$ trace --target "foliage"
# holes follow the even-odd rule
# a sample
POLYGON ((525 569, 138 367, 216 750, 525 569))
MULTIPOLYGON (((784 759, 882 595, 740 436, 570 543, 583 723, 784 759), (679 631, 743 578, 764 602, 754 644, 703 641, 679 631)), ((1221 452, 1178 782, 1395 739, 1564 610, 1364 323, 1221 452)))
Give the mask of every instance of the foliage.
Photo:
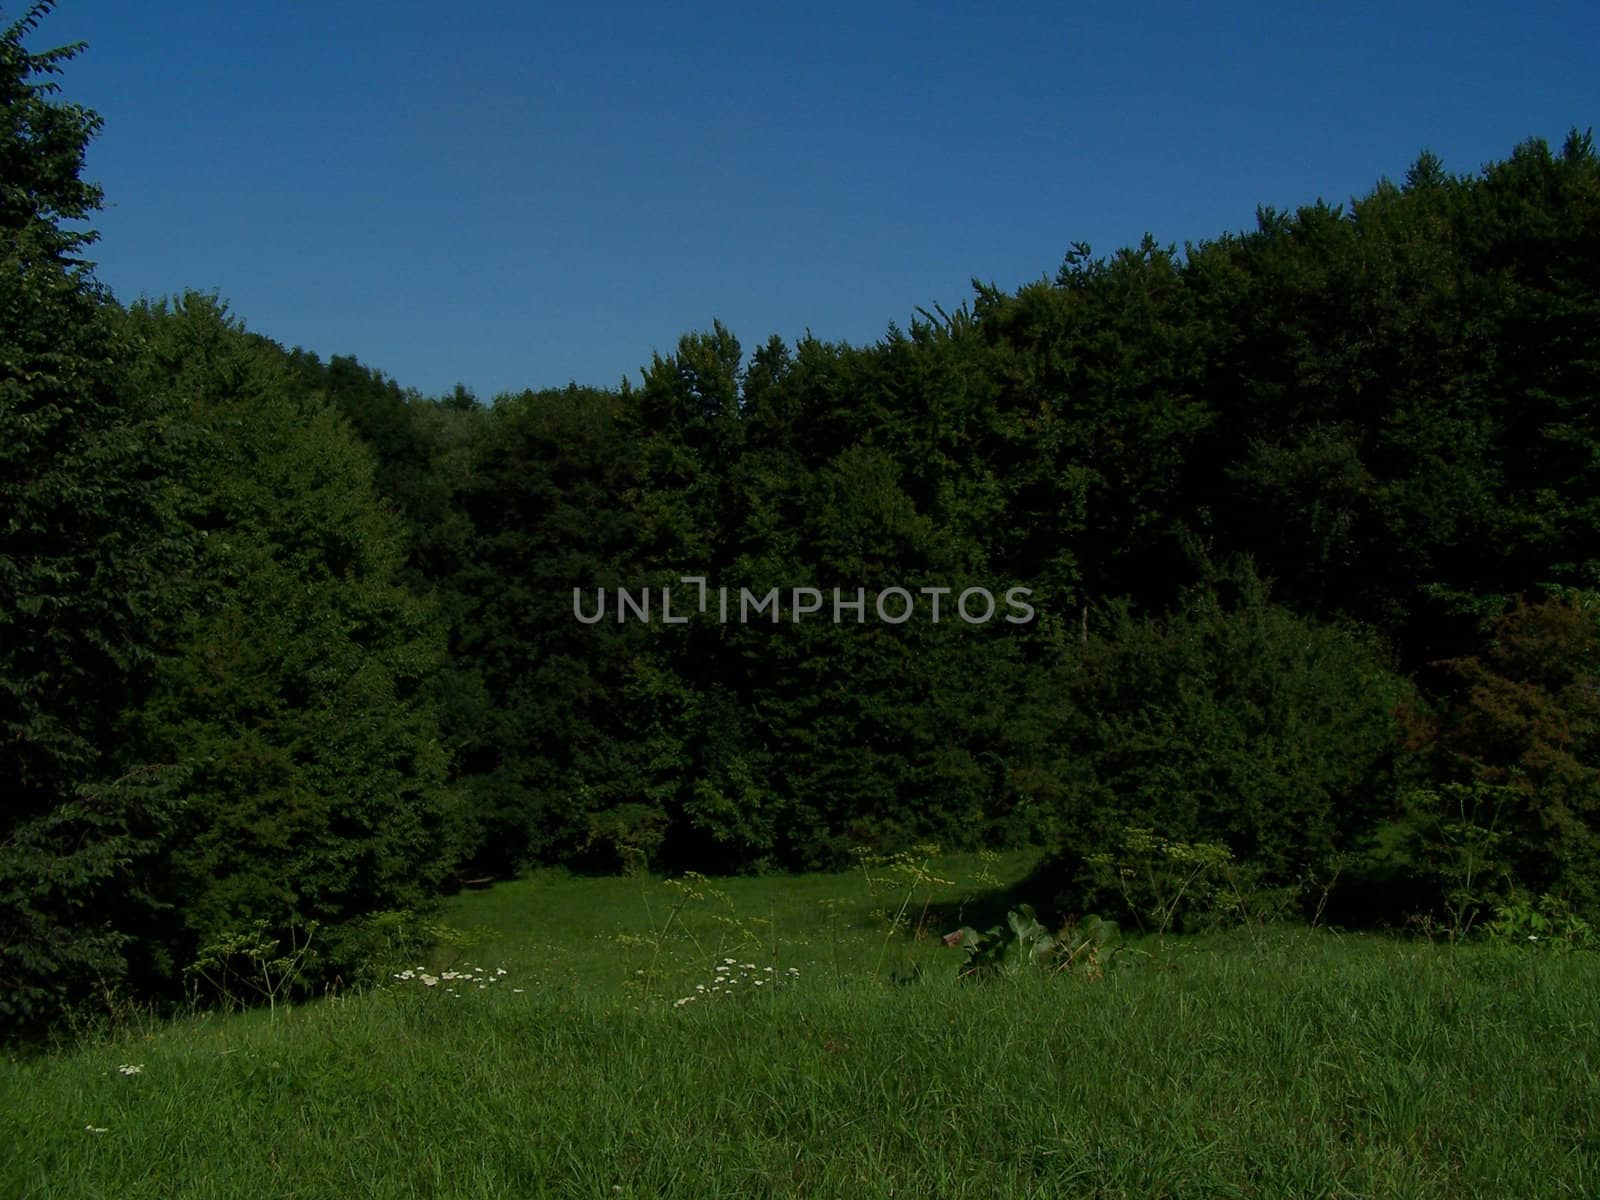
POLYGON ((1159 838, 1146 828, 1130 827, 1123 830, 1115 848, 1088 856, 1087 863, 1098 895, 1119 895, 1124 910, 1157 934, 1240 919, 1246 903, 1236 884, 1234 856, 1221 842, 1174 842, 1159 838))
POLYGON ((1594 324, 1593 242, 1600 174, 1590 140, 1575 134, 1557 152, 1531 141, 1475 178, 1453 178, 1425 154, 1400 185, 1384 182, 1349 205, 1260 212, 1255 230, 1176 250, 1150 240, 1103 257, 1075 244, 1053 279, 1009 293, 979 285, 972 308, 926 313, 869 346, 771 339, 749 355, 723 324, 687 335, 618 391, 574 387, 503 397, 476 418, 339 360, 327 367, 328 388, 380 455, 383 485, 411 522, 415 575, 437 587, 452 630, 442 714, 482 868, 585 859, 620 819, 651 830, 649 860, 661 868, 845 865, 859 843, 885 854, 925 839, 966 846, 1045 839, 1088 854, 1129 824, 1226 845, 1267 911, 1398 822, 1409 767, 1390 715, 1424 661, 1473 652, 1480 621, 1538 582, 1580 587, 1600 574, 1586 535, 1596 516, 1590 361, 1575 330, 1594 324), (566 603, 573 587, 679 587, 684 574, 735 587, 1024 584, 1034 589, 1039 619, 1029 627, 970 629, 955 623, 723 625, 698 612, 686 626, 577 625, 566 603), (1212 564, 1238 560, 1273 578, 1273 599, 1212 564))
POLYGON ((482 930, 458 928, 426 913, 400 909, 367 913, 326 931, 324 958, 337 973, 331 982, 353 988, 374 984, 381 985, 426 956, 463 950, 481 942, 482 930))
POLYGON ((66 226, 93 213, 101 193, 81 178, 86 145, 101 124, 95 113, 55 98, 55 76, 81 46, 34 53, 21 44, 51 7, 38 3, 0 33, 0 792, 7 798, 0 819, 0 1027, 35 1025, 52 1018, 59 1005, 117 982, 125 967, 129 920, 147 900, 137 864, 174 818, 160 784, 176 784, 182 773, 129 757, 118 736, 120 712, 148 691, 158 650, 153 632, 179 602, 169 578, 187 563, 192 538, 164 512, 165 476, 174 462, 161 406, 127 392, 128 350, 106 296, 78 254, 94 234, 66 226))
POLYGON ((23 16, 0 30, 0 109, 6 114, 0 127, 0 230, 6 234, 8 265, 20 265, 11 257, 20 253, 26 266, 86 267, 72 255, 97 240, 94 231, 69 228, 65 223, 86 220, 101 208, 102 189, 82 178, 85 148, 101 128, 104 119, 84 106, 55 99, 60 87, 51 78, 86 47, 81 42, 40 52, 27 51, 22 42, 54 7, 54 0, 33 3, 23 16))
POLYGON ((1409 818, 1404 825, 1409 841, 1404 856, 1437 899, 1437 911, 1416 914, 1427 926, 1438 918, 1452 940, 1468 935, 1496 901, 1506 896, 1514 885, 1513 873, 1505 857, 1508 841, 1505 825, 1512 793, 1509 788, 1478 782, 1469 784, 1443 783, 1436 789, 1419 789, 1408 794, 1405 807, 1409 818))
POLYGON ((184 971, 206 986, 228 1012, 243 1002, 249 993, 266 1000, 274 1018, 279 1001, 289 999, 303 984, 318 955, 313 945, 319 925, 314 921, 304 926, 290 924, 287 947, 282 947, 282 939, 270 936, 266 920, 257 920, 248 931, 226 933, 202 945, 196 958, 184 971))
POLYGON ((142 349, 134 377, 145 392, 187 401, 184 435, 196 451, 175 474, 171 515, 202 534, 203 550, 182 580, 187 610, 164 628, 168 650, 150 697, 129 723, 129 738, 148 758, 184 764, 183 810, 194 824, 164 846, 157 886, 180 921, 153 932, 178 954, 258 921, 285 932, 299 921, 335 922, 372 911, 423 907, 437 892, 456 850, 436 724, 420 690, 442 657, 430 607, 397 582, 404 552, 399 529, 375 499, 369 454, 325 407, 291 396, 280 352, 248 335, 214 300, 191 294, 172 304, 138 305, 127 322, 142 349))
POLYGON ((945 945, 964 949, 966 959, 958 972, 959 979, 990 976, 1017 978, 1036 969, 1054 975, 1067 972, 1086 980, 1099 980, 1117 957, 1122 936, 1116 923, 1092 914, 1065 926, 1053 936, 1039 920, 1031 905, 1024 904, 1008 912, 1005 925, 996 925, 981 934, 967 925, 944 937, 945 945))
POLYGON ((664 840, 668 819, 658 807, 632 803, 589 815, 588 838, 584 848, 608 852, 628 875, 636 874, 647 865, 664 840))
POLYGON ((1049 740, 1061 822, 1063 906, 1079 912, 1112 901, 1127 877, 1141 880, 1133 908, 1165 925, 1175 916, 1181 886, 1153 886, 1151 869, 1188 878, 1233 859, 1248 871, 1252 887, 1286 888, 1358 841, 1387 808, 1401 763, 1393 708, 1407 693, 1405 682, 1389 670, 1381 650, 1357 633, 1307 620, 1268 602, 1265 586, 1247 572, 1237 577, 1231 602, 1213 588, 1192 593, 1184 608, 1162 619, 1137 619, 1125 604, 1108 608, 1100 630, 1060 666, 1050 697, 1056 707, 1049 740), (1126 829, 1159 830, 1166 846, 1184 846, 1187 857, 1174 858, 1165 848, 1127 846, 1126 829), (1107 863, 1116 863, 1116 878, 1106 878, 1107 863))
POLYGON ((1438 664, 1434 679, 1439 698, 1432 713, 1414 718, 1413 738, 1431 755, 1437 775, 1454 782, 1454 795, 1466 790, 1495 796, 1495 856, 1506 879, 1528 892, 1560 895, 1589 920, 1600 918, 1600 607, 1593 593, 1576 592, 1530 604, 1522 600, 1488 626, 1485 646, 1475 655, 1438 664))
POLYGON ((1248 551, 1279 581, 1284 601, 1302 611, 1350 616, 1372 624, 1397 643, 1406 666, 1470 652, 1480 620, 1539 583, 1592 587, 1600 575, 1595 488, 1600 429, 1589 401, 1595 369, 1589 336, 1600 317, 1593 239, 1600 216, 1600 164, 1589 136, 1575 131, 1556 154, 1542 141, 1529 141, 1474 179, 1448 176, 1434 157, 1423 155, 1401 186, 1385 181, 1345 209, 1320 203, 1289 213, 1263 209, 1255 232, 1207 243, 1190 253, 1187 274, 1217 334, 1204 388, 1219 412, 1195 500, 1211 505, 1218 550, 1248 551))
POLYGON ((1524 892, 1494 906, 1494 919, 1486 924, 1485 929, 1493 938, 1543 950, 1600 949, 1600 933, 1593 924, 1574 912, 1570 904, 1547 893, 1531 899, 1524 892))
POLYGON ((425 398, 350 357, 284 351, 199 294, 119 309, 82 259, 101 192, 81 176, 98 115, 58 97, 55 78, 81 47, 26 50, 48 1, 0 32, 0 780, 0 1019, 15 1027, 93 991, 175 989, 184 966, 242 928, 281 940, 301 922, 323 923, 321 973, 358 970, 374 913, 426 913, 454 873, 505 875, 538 862, 640 872, 845 866, 860 848, 891 939, 939 884, 919 846, 1053 845, 1063 907, 1127 912, 1158 931, 1279 914, 1350 868, 1344 894, 1392 883, 1364 919, 1422 918, 1459 936, 1539 895, 1592 925, 1600 913, 1600 449, 1594 347, 1600 337, 1600 163, 1589 135, 1524 143, 1474 177, 1451 177, 1431 155, 1347 205, 1259 211, 1254 229, 1178 249, 1149 239, 1102 257, 1075 243, 1053 277, 1009 292, 977 283, 971 306, 926 312, 867 346, 772 338, 750 353, 714 319, 621 386, 425 398), (722 623, 710 598, 683 624, 575 620, 573 589, 694 592, 686 576, 734 589, 1031 589, 1032 623, 943 619, 722 623))

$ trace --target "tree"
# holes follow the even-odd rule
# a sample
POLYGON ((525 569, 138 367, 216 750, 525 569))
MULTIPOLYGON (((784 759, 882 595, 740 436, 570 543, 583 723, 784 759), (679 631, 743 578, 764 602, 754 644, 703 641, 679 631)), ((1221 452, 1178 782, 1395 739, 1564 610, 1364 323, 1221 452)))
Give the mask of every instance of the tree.
POLYGON ((1063 853, 1057 872, 1071 907, 1113 902, 1079 869, 1093 855, 1113 849, 1131 826, 1177 842, 1220 841, 1267 886, 1292 888, 1308 870, 1325 872, 1336 855, 1355 851, 1392 809, 1402 764, 1393 709, 1410 695, 1408 683, 1390 670, 1381 647, 1357 631, 1315 622, 1269 602, 1267 586, 1243 565, 1192 590, 1182 607, 1162 617, 1137 619, 1125 604, 1112 605, 1081 652, 1064 655, 1033 719, 1053 720, 1051 769, 1046 773, 1060 817, 1063 853))
MULTIPOLYGON (((1487 627, 1485 643, 1476 655, 1434 664, 1438 703, 1433 715, 1412 714, 1420 744, 1432 754, 1436 777, 1482 789, 1497 799, 1497 812, 1475 818, 1503 840, 1497 863, 1510 885, 1532 894, 1556 894, 1591 921, 1600 915, 1600 594, 1573 590, 1531 604, 1521 599, 1487 627)), ((1436 810, 1423 812, 1421 847, 1425 852, 1438 823, 1452 814, 1436 810)))
POLYGON ((8 238, 8 250, 16 251, 19 242, 42 260, 58 264, 87 267, 71 256, 97 239, 94 231, 64 228, 61 222, 82 221, 99 209, 103 196, 100 188, 82 178, 84 151, 103 124, 101 116, 82 106, 53 99, 60 89, 53 80, 38 77, 59 75, 63 65, 87 47, 79 42, 34 54, 21 44, 54 6, 54 0, 41 0, 0 35, 0 103, 6 115, 0 126, 0 229, 8 238))
POLYGON ((0 34, 0 790, 7 798, 0 816, 0 1021, 36 1020, 98 980, 118 977, 127 936, 114 917, 136 905, 102 903, 138 897, 128 868, 163 827, 164 811, 141 791, 159 772, 112 754, 119 714, 149 686, 156 652, 152 632, 175 601, 167 580, 187 558, 188 535, 165 516, 162 499, 169 456, 160 407, 129 396, 125 386, 126 347, 108 297, 76 254, 93 240, 92 232, 64 227, 96 209, 101 192, 81 178, 85 148, 101 122, 92 112, 55 99, 55 76, 81 45, 32 54, 21 43, 52 7, 40 2, 0 34))
POLYGON ((454 678, 453 727, 460 732, 460 770, 472 801, 478 866, 506 870, 530 858, 572 858, 584 850, 591 814, 638 800, 641 793, 630 758, 644 753, 631 736, 632 716, 620 702, 627 672, 645 631, 638 625, 582 625, 573 618, 572 589, 639 585, 621 566, 635 542, 633 515, 623 501, 628 443, 618 428, 622 399, 612 392, 573 387, 501 397, 486 415, 454 493, 454 506, 468 524, 452 575, 439 581, 444 602, 453 615, 452 653, 472 670, 454 678))
POLYGON ((146 759, 182 763, 184 828, 168 839, 151 874, 176 918, 151 931, 152 950, 176 957, 181 967, 204 942, 263 921, 279 931, 300 920, 334 924, 375 911, 423 907, 437 894, 457 848, 444 787, 445 755, 424 689, 441 662, 444 641, 430 604, 403 587, 404 527, 375 495, 375 457, 320 395, 297 396, 284 352, 247 332, 211 297, 190 294, 172 303, 135 305, 126 318, 141 350, 133 376, 138 390, 186 406, 181 432, 189 453, 172 469, 171 517, 200 534, 201 549, 178 581, 184 610, 162 628, 164 657, 151 694, 123 731, 128 746, 146 759))

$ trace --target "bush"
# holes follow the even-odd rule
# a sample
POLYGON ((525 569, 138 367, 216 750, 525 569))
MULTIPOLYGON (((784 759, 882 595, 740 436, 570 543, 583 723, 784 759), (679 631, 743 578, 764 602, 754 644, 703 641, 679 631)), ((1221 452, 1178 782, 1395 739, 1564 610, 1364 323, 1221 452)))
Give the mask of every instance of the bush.
POLYGON ((1402 764, 1395 710, 1408 694, 1408 684, 1390 670, 1380 646, 1352 629, 1316 623, 1268 603, 1266 586, 1247 569, 1223 584, 1236 595, 1226 604, 1216 585, 1195 591, 1178 611, 1160 619, 1136 618, 1124 603, 1106 610, 1099 630, 1058 670, 1055 732, 1049 752, 1058 786, 1063 852, 1057 864, 1063 906, 1082 910, 1119 904, 1091 866, 1096 856, 1120 856, 1126 829, 1146 829, 1175 844, 1216 843, 1262 888, 1294 887, 1358 843, 1389 810, 1402 764))
POLYGON ((1600 594, 1570 593, 1533 604, 1521 602, 1490 625, 1485 645, 1478 655, 1438 664, 1434 713, 1414 716, 1413 729, 1438 778, 1458 788, 1491 789, 1500 799, 1495 826, 1497 863, 1507 885, 1535 895, 1550 894, 1590 921, 1600 919, 1600 594))

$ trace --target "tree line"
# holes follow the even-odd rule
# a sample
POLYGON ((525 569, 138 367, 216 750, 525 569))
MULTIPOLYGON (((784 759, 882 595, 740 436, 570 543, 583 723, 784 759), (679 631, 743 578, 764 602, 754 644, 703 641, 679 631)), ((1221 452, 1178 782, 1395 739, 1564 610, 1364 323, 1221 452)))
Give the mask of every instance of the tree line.
POLYGON ((1053 278, 920 315, 869 345, 772 338, 749 352, 718 322, 619 385, 425 397, 349 357, 320 358, 253 334, 213 295, 119 304, 83 259, 100 194, 81 174, 100 117, 59 97, 55 79, 79 46, 34 53, 23 44, 52 6, 39 3, 0 36, 0 899, 0 1018, 15 1028, 47 1023, 63 1004, 113 988, 177 995, 196 956, 236 931, 323 924, 322 977, 355 973, 383 914, 421 913, 456 882, 553 862, 590 870, 768 870, 837 868, 863 847, 1047 845, 1062 910, 1115 909, 1118 889, 1102 867, 1140 829, 1175 843, 1225 845, 1255 890, 1291 912, 1340 878, 1339 919, 1397 923, 1456 903, 1467 854, 1484 897, 1540 896, 1600 919, 1600 163, 1588 135, 1525 143, 1474 175, 1450 175, 1431 154, 1349 204, 1258 211, 1253 229, 1178 248, 1149 240, 1104 257, 1075 244, 1053 278), (752 591, 1027 591, 1032 621, 718 620, 714 605, 681 623, 574 619, 574 589, 685 589, 684 576, 752 591))

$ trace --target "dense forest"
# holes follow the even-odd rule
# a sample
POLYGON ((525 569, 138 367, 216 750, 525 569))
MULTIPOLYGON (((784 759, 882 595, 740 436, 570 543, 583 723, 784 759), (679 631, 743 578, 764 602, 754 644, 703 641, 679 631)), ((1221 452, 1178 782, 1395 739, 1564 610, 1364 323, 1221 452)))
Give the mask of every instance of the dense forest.
POLYGON ((622 386, 423 397, 357 360, 286 349, 254 333, 211 294, 123 305, 94 277, 87 225, 103 199, 82 168, 101 117, 63 98, 56 81, 78 48, 27 49, 48 3, 0 34, 0 1024, 44 1026, 66 1005, 119 988, 147 998, 182 994, 197 956, 251 930, 278 937, 320 923, 320 979, 355 977, 368 940, 461 883, 551 863, 587 870, 768 871, 846 866, 857 847, 1046 845, 1062 912, 1117 909, 1116 860, 1139 838, 1227 848, 1247 892, 1280 914, 1399 926, 1474 898, 1518 898, 1600 921, 1600 160, 1588 135, 1525 143, 1474 175, 1453 175, 1431 154, 1351 203, 1256 213, 1253 228, 1178 249, 1150 239, 1104 257, 1073 244, 1054 276, 1009 292, 981 284, 957 312, 935 310, 865 346, 773 338, 748 352, 721 323, 688 334, 622 386), (810 619, 719 619, 715 588, 823 592, 829 605, 810 619), (670 588, 688 621, 579 620, 574 601, 670 588), (1027 588, 1032 621, 955 619, 957 595, 1027 588), (949 588, 943 619, 878 620, 874 596, 949 588), (833 588, 867 605, 833 621, 833 588), (702 613, 683 577, 706 579, 713 600, 702 613))

